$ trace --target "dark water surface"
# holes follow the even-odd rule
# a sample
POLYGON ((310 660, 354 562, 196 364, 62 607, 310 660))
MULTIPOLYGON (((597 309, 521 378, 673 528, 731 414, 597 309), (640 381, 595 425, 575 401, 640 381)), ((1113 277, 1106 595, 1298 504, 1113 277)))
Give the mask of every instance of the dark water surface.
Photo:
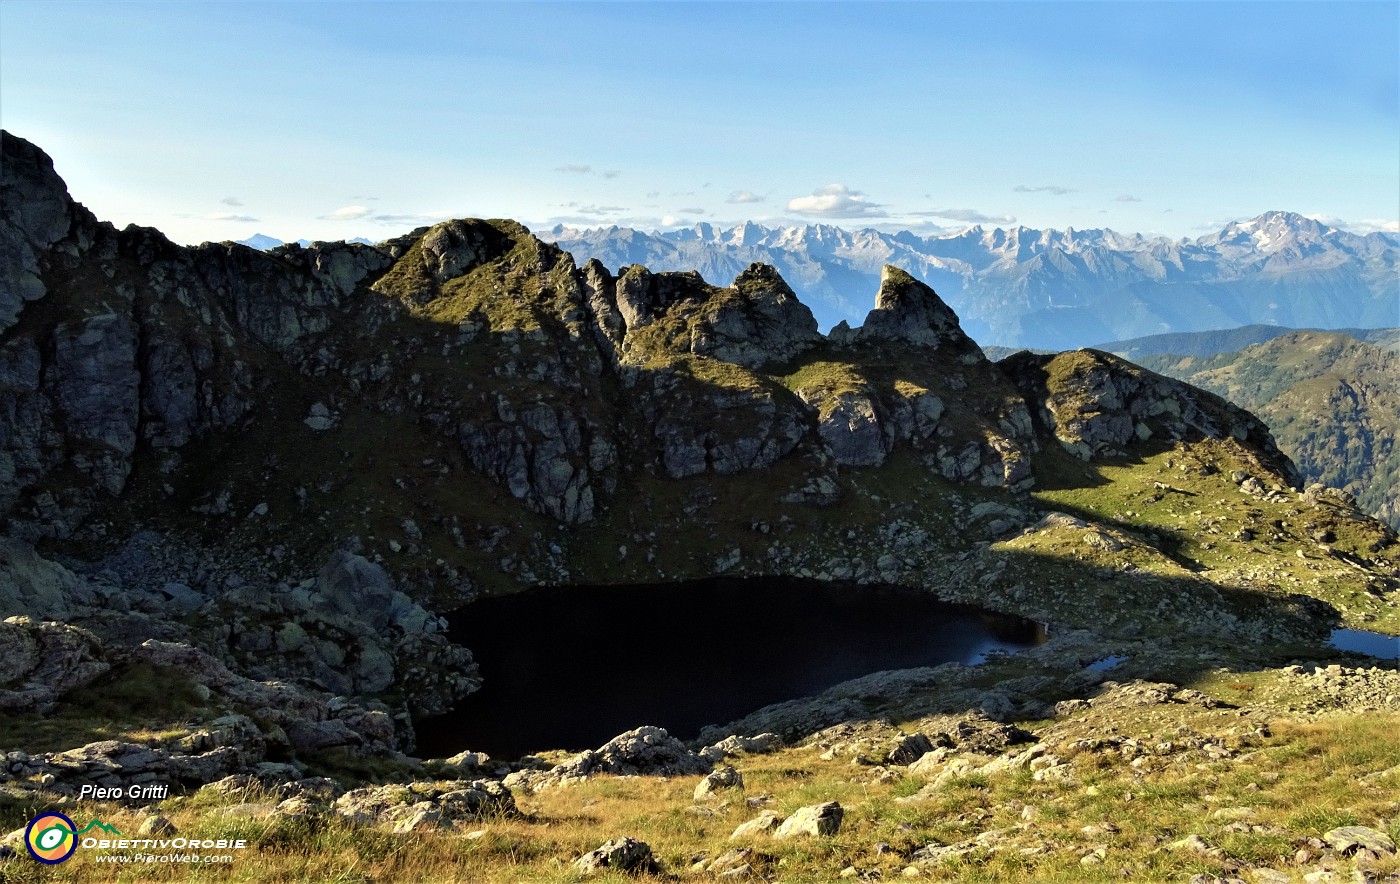
POLYGON ((1021 650, 1045 640, 1039 624, 940 602, 924 592, 793 579, 754 578, 618 587, 548 587, 474 603, 449 616, 451 639, 473 650, 486 684, 445 715, 417 722, 419 756, 439 757, 470 749, 505 759, 540 750, 593 748, 622 732, 646 724, 662 726, 683 739, 693 738, 704 725, 724 723, 769 704, 816 693, 837 683, 880 670, 982 660, 988 652, 1021 650))

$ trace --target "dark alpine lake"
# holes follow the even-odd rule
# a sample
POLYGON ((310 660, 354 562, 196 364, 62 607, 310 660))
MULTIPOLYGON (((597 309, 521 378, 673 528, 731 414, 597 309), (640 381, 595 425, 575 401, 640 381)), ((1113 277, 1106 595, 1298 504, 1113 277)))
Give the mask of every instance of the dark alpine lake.
POLYGON ((486 684, 448 714, 417 722, 419 756, 440 758, 468 749, 507 759, 544 749, 591 749, 624 731, 646 724, 661 726, 682 739, 694 738, 704 725, 725 723, 766 705, 815 693, 843 681, 881 670, 936 665, 949 661, 978 662, 991 652, 1021 650, 1045 640, 1042 628, 1034 622, 944 603, 921 591, 790 579, 753 578, 617 587, 549 587, 477 602, 449 616, 451 639, 473 650, 486 684))

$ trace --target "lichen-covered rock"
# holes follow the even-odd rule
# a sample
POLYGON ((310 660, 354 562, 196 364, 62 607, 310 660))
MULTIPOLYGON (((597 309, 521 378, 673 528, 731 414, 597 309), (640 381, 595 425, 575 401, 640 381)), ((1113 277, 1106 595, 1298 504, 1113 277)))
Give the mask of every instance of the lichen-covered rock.
POLYGON ((1393 853, 1396 849, 1395 843, 1387 834, 1374 828, 1363 826, 1346 826, 1329 830, 1322 836, 1324 841, 1334 849, 1345 854, 1353 853, 1359 850, 1368 850, 1381 855, 1393 853))

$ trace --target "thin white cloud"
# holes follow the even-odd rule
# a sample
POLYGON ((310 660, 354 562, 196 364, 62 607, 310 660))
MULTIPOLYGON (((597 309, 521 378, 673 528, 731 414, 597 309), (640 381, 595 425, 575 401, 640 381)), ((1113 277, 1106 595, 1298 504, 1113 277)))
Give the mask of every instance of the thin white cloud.
POLYGON ((1015 216, 1007 215, 990 215, 974 209, 962 208, 938 208, 929 210, 909 213, 914 216, 941 218, 969 223, 981 223, 1012 224, 1016 222, 1015 216))
POLYGON ((695 215, 703 215, 707 213, 702 207, 684 207, 676 210, 678 212, 682 214, 695 215))
POLYGON ((598 173, 605 179, 615 179, 621 175, 621 170, 608 170, 598 173))
POLYGON ((1042 192, 1054 195, 1063 195, 1076 192, 1073 188, 1068 188, 1056 185, 1029 185, 1021 184, 1013 188, 1014 192, 1023 193, 1038 193, 1042 192))
POLYGON ((592 171, 592 166, 585 164, 565 164, 555 168, 555 171, 559 172, 577 174, 590 174, 592 171))
POLYGON ((739 190, 731 193, 726 200, 727 203, 734 204, 760 203, 766 201, 766 196, 756 194, 748 190, 739 190))
POLYGON ((805 215, 830 218, 884 217, 887 213, 883 211, 883 206, 870 201, 863 192, 853 190, 844 184, 837 183, 818 188, 809 196, 795 197, 787 202, 787 210, 805 215))
POLYGON ((1303 216, 1326 225, 1363 235, 1371 233, 1400 233, 1400 220, 1392 219, 1364 219, 1357 221, 1347 221, 1337 217, 1316 213, 1303 216))
POLYGON ((345 221, 361 220, 375 214, 371 208, 359 205, 352 205, 340 208, 323 216, 318 216, 318 220, 345 221))
POLYGON ((375 223, 393 226, 418 226, 429 225, 452 219, 454 215, 446 213, 408 213, 406 214, 375 214, 368 219, 375 223))
POLYGON ((233 207, 243 207, 245 204, 238 198, 233 196, 229 196, 222 199, 220 203, 233 207))
POLYGON ((628 207, 590 204, 582 204, 575 202, 560 204, 562 208, 572 209, 577 215, 588 216, 596 216, 611 215, 628 211, 628 207))
POLYGON ((204 220, 234 222, 259 222, 258 218, 253 216, 230 213, 212 213, 204 216, 204 220))
POLYGON ((1136 196, 1125 194, 1121 194, 1113 199, 1117 202, 1132 203, 1138 202, 1142 202, 1142 199, 1136 196))

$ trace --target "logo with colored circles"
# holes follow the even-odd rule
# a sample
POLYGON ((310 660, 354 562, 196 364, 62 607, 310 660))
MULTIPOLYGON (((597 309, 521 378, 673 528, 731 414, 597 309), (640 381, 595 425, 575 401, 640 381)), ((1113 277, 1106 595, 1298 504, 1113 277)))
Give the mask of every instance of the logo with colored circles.
POLYGON ((30 821, 25 833, 25 844, 32 857, 41 863, 58 864, 70 858, 78 846, 76 828, 72 820, 60 813, 53 811, 48 811, 37 816, 30 821))

